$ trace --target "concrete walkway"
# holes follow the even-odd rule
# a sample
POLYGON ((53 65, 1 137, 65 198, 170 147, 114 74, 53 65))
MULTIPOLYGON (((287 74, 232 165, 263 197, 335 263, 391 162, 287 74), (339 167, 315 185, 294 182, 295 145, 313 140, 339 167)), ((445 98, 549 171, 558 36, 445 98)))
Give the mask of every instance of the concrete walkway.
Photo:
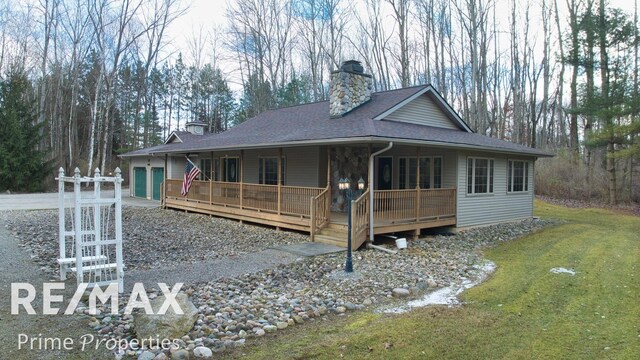
MULTIPOLYGON (((33 210, 58 209, 58 192, 52 192, 50 193, 13 194, 0 194, 0 211, 5 210, 33 210)), ((132 206, 152 208, 160 206, 160 202, 156 201, 131 197, 128 196, 129 192, 128 188, 122 188, 122 197, 123 205, 128 206, 132 206)), ((103 190, 102 193, 106 196, 113 196, 113 190, 103 190)), ((73 196, 73 192, 68 192, 64 195, 69 199, 73 196)), ((88 191, 82 193, 88 196, 93 192, 88 191)))
POLYGON ((263 271, 284 264, 288 264, 299 260, 303 257, 309 257, 344 251, 347 249, 329 245, 309 242, 286 245, 282 245, 254 253, 231 257, 225 257, 205 262, 187 263, 170 267, 163 267, 155 269, 125 271, 125 291, 130 291, 135 283, 140 282, 145 284, 145 288, 158 287, 157 283, 165 283, 171 286, 178 282, 189 284, 212 281, 223 278, 231 278, 263 271))
POLYGON ((309 257, 322 255, 339 252, 346 251, 346 248, 315 242, 306 242, 302 243, 283 245, 277 246, 272 249, 274 249, 291 253, 296 255, 309 257))
POLYGON ((158 288, 158 283, 165 283, 171 286, 177 282, 191 284, 212 281, 223 278, 232 278, 247 274, 251 274, 275 267, 282 264, 287 264, 295 261, 301 257, 290 253, 273 249, 267 249, 262 251, 233 257, 225 257, 204 262, 185 263, 173 266, 146 270, 137 270, 125 271, 125 292, 129 292, 135 283, 140 282, 145 284, 145 288, 158 288))

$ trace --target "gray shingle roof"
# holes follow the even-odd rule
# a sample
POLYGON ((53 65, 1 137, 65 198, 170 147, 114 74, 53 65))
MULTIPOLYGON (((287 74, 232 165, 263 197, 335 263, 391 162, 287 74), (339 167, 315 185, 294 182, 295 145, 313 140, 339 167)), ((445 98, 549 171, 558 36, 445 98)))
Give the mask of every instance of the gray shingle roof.
POLYGON ((425 85, 382 92, 374 93, 370 101, 339 118, 330 118, 328 101, 319 102, 266 111, 222 133, 199 136, 192 136, 187 140, 181 137, 184 143, 174 143, 136 151, 121 156, 125 157, 155 153, 193 152, 211 150, 239 149, 252 147, 289 146, 301 145, 312 142, 318 144, 349 140, 412 142, 423 142, 453 147, 468 147, 503 152, 518 153, 536 156, 551 156, 547 152, 494 138, 461 130, 456 130, 385 120, 372 120, 377 116, 413 95, 426 89, 429 85, 425 85))

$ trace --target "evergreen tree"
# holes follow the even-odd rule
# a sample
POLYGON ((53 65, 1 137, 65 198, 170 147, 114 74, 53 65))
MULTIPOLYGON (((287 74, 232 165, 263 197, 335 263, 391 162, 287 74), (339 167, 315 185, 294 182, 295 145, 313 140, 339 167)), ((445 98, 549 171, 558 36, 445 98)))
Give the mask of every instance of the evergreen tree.
POLYGON ((42 124, 37 124, 37 111, 33 88, 30 82, 22 72, 14 71, 0 82, 0 140, 0 190, 25 191, 31 192, 43 190, 43 179, 49 175, 49 167, 44 158, 44 154, 37 148, 42 138, 41 130, 42 124))

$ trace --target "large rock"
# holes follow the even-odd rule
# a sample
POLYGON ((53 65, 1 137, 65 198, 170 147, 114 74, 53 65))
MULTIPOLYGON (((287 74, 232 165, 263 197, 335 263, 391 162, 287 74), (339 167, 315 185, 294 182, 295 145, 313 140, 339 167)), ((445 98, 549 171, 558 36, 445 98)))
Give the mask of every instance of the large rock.
MULTIPOLYGON (((186 294, 181 293, 176 296, 176 300, 184 314, 176 314, 171 306, 164 315, 147 315, 144 311, 134 314, 133 319, 135 329, 138 339, 160 339, 161 342, 164 339, 179 339, 191 330, 197 318, 198 312, 195 306, 188 298, 186 294)), ((165 301, 165 295, 150 301, 152 309, 157 312, 165 301)))
POLYGON ((402 288, 394 288, 392 291, 393 298, 394 297, 400 298, 404 297, 408 297, 410 295, 410 291, 408 289, 402 288))

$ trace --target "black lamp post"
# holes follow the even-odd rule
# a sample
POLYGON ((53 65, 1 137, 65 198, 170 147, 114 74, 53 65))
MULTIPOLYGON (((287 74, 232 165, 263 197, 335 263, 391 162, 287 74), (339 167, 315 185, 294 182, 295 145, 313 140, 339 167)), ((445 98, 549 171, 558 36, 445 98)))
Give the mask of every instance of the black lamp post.
POLYGON ((352 231, 351 213, 352 209, 351 206, 351 202, 361 196, 363 190, 365 185, 365 181, 361 177, 357 183, 357 190, 352 190, 351 188, 350 179, 346 178, 339 180, 339 190, 343 191, 348 204, 348 227, 347 256, 345 266, 345 272, 349 273, 353 272, 352 253, 352 239, 351 235, 352 231))

